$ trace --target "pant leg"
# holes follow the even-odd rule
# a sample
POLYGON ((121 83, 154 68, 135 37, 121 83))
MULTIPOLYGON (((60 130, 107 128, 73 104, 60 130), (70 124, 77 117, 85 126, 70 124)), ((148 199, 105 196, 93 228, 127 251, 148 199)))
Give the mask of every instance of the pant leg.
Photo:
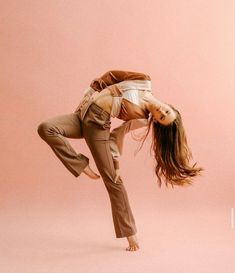
POLYGON ((55 154, 61 161, 68 170, 77 178, 88 164, 89 160, 86 156, 81 153, 77 154, 66 138, 83 138, 83 134, 81 125, 81 121, 76 113, 67 114, 56 116, 40 123, 37 130, 40 136, 51 148, 55 154))
POLYGON ((110 134, 110 116, 108 119, 107 115, 103 115, 94 104, 91 105, 83 121, 83 131, 84 137, 88 146, 89 147, 95 161, 98 170, 104 182, 106 188, 108 192, 111 204, 112 214, 116 238, 120 238, 129 236, 134 235, 137 231, 134 217, 131 209, 126 189, 120 176, 115 184, 114 180, 116 175, 112 156, 110 146, 110 142, 109 138, 110 134))

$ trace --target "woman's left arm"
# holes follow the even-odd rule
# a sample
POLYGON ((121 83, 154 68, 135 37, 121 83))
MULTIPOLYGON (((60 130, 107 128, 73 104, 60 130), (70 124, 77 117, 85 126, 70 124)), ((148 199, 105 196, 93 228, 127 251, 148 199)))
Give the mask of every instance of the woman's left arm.
POLYGON ((122 155, 124 142, 124 138, 126 134, 133 130, 144 127, 148 125, 148 119, 143 118, 141 119, 134 119, 127 121, 124 122, 119 126, 113 129, 110 134, 110 147, 115 167, 115 169, 119 169, 119 157, 122 155))

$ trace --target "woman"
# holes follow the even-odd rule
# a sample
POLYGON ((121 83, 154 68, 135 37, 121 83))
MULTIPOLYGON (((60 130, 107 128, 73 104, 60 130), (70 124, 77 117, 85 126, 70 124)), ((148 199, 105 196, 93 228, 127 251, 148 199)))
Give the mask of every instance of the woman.
POLYGON ((93 179, 101 178, 89 167, 89 159, 81 153, 77 154, 66 138, 84 138, 91 152, 109 195, 116 238, 126 237, 130 245, 125 250, 134 251, 140 248, 136 236, 137 231, 134 217, 129 203, 128 196, 119 171, 119 158, 122 153, 125 134, 140 127, 147 126, 147 132, 143 140, 145 140, 152 126, 153 137, 152 148, 155 154, 156 164, 155 171, 161 188, 161 177, 165 178, 165 183, 171 183, 171 185, 185 185, 191 183, 191 178, 199 174, 202 168, 188 165, 189 158, 192 156, 187 144, 180 114, 174 107, 160 101, 153 96, 151 88, 151 79, 149 75, 143 73, 118 70, 111 70, 99 77, 94 79, 84 93, 84 97, 74 112, 70 114, 57 116, 40 123, 38 127, 38 132, 42 139, 48 143, 56 155, 70 172, 76 177, 83 173, 93 179), (110 132, 111 122, 111 117, 115 117, 124 121, 121 125, 110 132))

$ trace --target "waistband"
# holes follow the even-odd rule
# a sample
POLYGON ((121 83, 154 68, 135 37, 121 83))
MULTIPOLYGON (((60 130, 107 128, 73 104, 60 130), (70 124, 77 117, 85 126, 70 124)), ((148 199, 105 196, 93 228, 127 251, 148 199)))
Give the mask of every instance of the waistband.
POLYGON ((105 118, 110 118, 110 114, 105 110, 99 106, 94 102, 91 102, 93 103, 89 106, 89 110, 91 110, 96 113, 99 114, 103 114, 105 118))

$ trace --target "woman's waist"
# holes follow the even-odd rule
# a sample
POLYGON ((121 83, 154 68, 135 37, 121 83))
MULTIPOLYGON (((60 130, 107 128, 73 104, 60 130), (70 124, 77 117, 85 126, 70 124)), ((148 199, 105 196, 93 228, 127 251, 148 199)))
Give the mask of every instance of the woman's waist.
POLYGON ((92 105, 94 106, 93 108, 101 109, 101 111, 105 112, 110 116, 111 111, 112 107, 112 100, 109 102, 102 97, 98 96, 98 98, 95 94, 91 95, 93 96, 87 97, 87 99, 82 101, 79 105, 74 112, 79 114, 77 115, 83 120, 88 110, 92 105))
POLYGON ((110 119, 110 113, 108 112, 93 101, 89 107, 88 110, 92 110, 91 111, 96 113, 100 115, 103 114, 106 119, 110 119))
POLYGON ((108 115, 112 117, 115 117, 122 120, 127 120, 137 118, 145 117, 146 115, 145 111, 141 107, 130 102, 126 100, 122 97, 104 96, 100 97, 95 97, 93 96, 81 106, 74 111, 80 115, 81 119, 83 119, 88 109, 93 105, 93 108, 99 109, 99 111, 104 112, 108 115))
POLYGON ((111 114, 112 108, 112 98, 111 100, 109 99, 103 98, 101 99, 97 98, 99 99, 94 99, 92 103, 93 104, 94 104, 98 106, 108 113, 111 114))

